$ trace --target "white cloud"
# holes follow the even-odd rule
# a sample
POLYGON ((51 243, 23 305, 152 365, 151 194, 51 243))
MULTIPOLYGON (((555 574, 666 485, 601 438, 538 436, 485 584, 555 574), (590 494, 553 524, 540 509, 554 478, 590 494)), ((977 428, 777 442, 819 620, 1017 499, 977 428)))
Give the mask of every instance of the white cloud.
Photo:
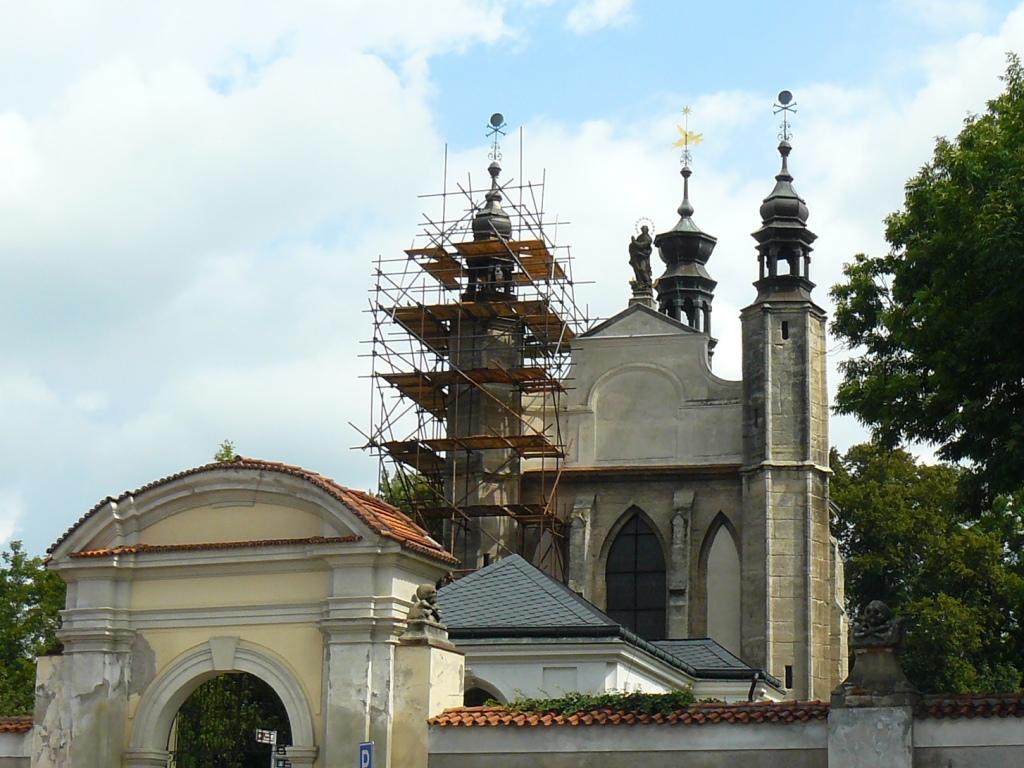
POLYGON ((962 30, 980 27, 993 17, 989 2, 985 0, 897 0, 897 5, 910 15, 926 25, 934 28, 945 29, 954 28, 962 30))
POLYGON ((0 547, 8 543, 13 537, 17 529, 16 525, 24 510, 24 506, 18 493, 0 488, 0 547))
MULTIPOLYGON (((0 535, 15 525, 37 552, 99 498, 209 458, 226 436, 245 454, 302 463, 360 488, 373 484, 374 468, 349 422, 365 428, 369 413, 366 346, 371 259, 407 247, 420 215, 416 193, 434 191, 441 157, 426 63, 432 55, 500 39, 508 34, 500 5, 451 2, 447 5, 290 3, 254 12, 248 4, 149 6, 98 13, 75 6, 19 5, 0 29, 0 165, 0 358, 0 488, 0 535), (39 62, 30 79, 24 76, 25 61, 39 62)), ((867 83, 858 92, 811 82, 793 85, 801 104, 793 162, 797 188, 808 200, 819 239, 813 267, 819 301, 853 252, 882 249, 881 218, 901 203, 903 181, 930 155, 932 136, 955 133, 966 109, 978 110, 999 90, 1003 51, 1024 44, 1022 14, 1016 13, 992 36, 973 35, 918 57, 922 87, 905 99, 867 83)), ((662 228, 672 225, 682 190, 671 142, 679 113, 667 110, 629 123, 597 120, 575 125, 535 120, 525 127, 531 178, 549 168, 546 209, 574 223, 558 232, 577 257, 578 298, 605 317, 626 305, 629 273, 626 245, 637 218, 648 215, 662 228)), ((713 323, 720 342, 714 369, 727 377, 739 376, 738 310, 752 297, 757 209, 776 169, 773 120, 762 107, 772 96, 731 89, 694 100, 696 126, 710 137, 696 157, 692 194, 698 224, 720 239, 709 269, 719 281, 713 323), (731 156, 748 145, 764 146, 757 163, 739 167, 731 156)), ((485 149, 452 154, 449 178, 483 171, 485 149)), ((836 443, 860 433, 833 421, 836 443)))
POLYGON ((579 0, 570 10, 566 18, 566 27, 575 33, 582 35, 591 33, 607 27, 623 24, 631 18, 631 12, 632 0, 579 0))

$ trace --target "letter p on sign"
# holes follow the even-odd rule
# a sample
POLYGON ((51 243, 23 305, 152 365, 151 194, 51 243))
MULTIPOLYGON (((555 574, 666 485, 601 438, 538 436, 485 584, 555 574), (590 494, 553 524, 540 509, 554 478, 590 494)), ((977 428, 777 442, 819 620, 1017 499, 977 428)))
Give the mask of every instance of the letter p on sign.
POLYGON ((361 743, 359 746, 359 768, 373 768, 373 741, 361 743))

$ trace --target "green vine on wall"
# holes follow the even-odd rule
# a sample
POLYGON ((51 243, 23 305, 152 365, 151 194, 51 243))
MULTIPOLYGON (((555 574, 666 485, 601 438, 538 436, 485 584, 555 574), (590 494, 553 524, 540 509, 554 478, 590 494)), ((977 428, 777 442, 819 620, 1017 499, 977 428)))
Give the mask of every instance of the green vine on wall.
POLYGON ((492 699, 486 703, 490 706, 502 706, 509 711, 522 712, 554 713, 567 715, 596 710, 624 711, 666 715, 694 704, 696 700, 691 689, 687 688, 664 693, 618 692, 593 694, 589 693, 575 692, 552 698, 518 698, 504 705, 492 699))

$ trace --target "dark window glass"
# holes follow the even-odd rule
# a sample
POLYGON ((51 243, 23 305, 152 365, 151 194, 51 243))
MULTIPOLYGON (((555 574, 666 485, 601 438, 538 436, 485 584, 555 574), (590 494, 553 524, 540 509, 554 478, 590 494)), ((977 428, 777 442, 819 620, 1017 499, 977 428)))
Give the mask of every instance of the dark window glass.
POLYGON ((663 639, 665 635, 666 599, 665 561, 657 537, 639 515, 634 515, 622 528, 610 547, 606 567, 607 613, 616 621, 647 639, 663 639))

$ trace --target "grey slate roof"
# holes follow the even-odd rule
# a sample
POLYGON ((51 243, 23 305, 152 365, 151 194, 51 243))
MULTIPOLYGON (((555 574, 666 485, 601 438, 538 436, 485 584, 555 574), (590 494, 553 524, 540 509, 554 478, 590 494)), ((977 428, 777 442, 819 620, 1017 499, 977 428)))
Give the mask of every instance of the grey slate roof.
POLYGON ((437 595, 442 618, 453 638, 471 631, 474 636, 506 636, 495 632, 513 631, 516 636, 522 636, 529 630, 549 630, 542 635, 560 634, 573 637, 573 630, 582 630, 583 634, 615 636, 620 626, 594 606, 517 555, 510 555, 442 588, 437 595))
POLYGON ((735 669, 753 672, 752 668, 711 638, 694 638, 686 639, 651 641, 654 646, 675 657, 697 670, 726 669, 735 669))
MULTIPOLYGON (((452 640, 488 638, 564 638, 599 637, 619 639, 694 677, 716 679, 751 679, 756 671, 710 638, 679 640, 647 641, 623 627, 593 605, 517 555, 510 555, 442 588, 437 594, 441 615, 452 640)), ((778 686, 778 681, 768 677, 768 681, 778 686)))

